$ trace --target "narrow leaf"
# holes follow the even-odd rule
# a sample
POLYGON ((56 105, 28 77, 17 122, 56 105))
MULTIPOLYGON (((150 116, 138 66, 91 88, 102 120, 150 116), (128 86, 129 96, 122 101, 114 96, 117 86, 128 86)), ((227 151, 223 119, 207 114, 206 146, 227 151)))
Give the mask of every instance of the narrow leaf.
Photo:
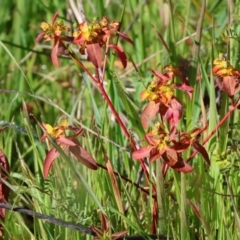
POLYGON ((52 20, 52 24, 53 26, 58 16, 58 12, 56 12, 53 17, 52 20))
POLYGON ((108 46, 113 49, 117 55, 121 62, 124 68, 126 68, 127 64, 127 58, 125 52, 124 53, 123 49, 116 45, 111 44, 111 45, 108 46))
POLYGON ((167 76, 166 76, 160 72, 156 70, 152 70, 153 74, 162 80, 163 83, 168 81, 171 79, 167 76))
POLYGON ((198 141, 194 141, 193 146, 203 157, 205 161, 206 161, 209 166, 210 166, 210 160, 208 154, 206 150, 198 141))
POLYGON ((118 207, 120 213, 124 214, 123 204, 122 203, 120 191, 117 183, 116 177, 115 177, 111 162, 110 161, 104 153, 105 157, 106 165, 110 178, 112 186, 114 193, 114 194, 118 207))
POLYGON ((44 161, 43 170, 43 174, 45 179, 47 178, 52 165, 54 160, 59 156, 59 152, 54 148, 52 148, 47 154, 47 155, 44 161))
POLYGON ((88 60, 93 63, 93 65, 97 68, 101 67, 102 63, 102 50, 99 44, 98 43, 94 43, 92 44, 87 44, 86 49, 87 47, 88 60))
POLYGON ((55 38, 54 41, 54 45, 51 52, 51 57, 52 61, 55 66, 59 66, 58 55, 58 54, 59 38, 55 38))
POLYGON ((42 39, 45 34, 45 32, 40 33, 37 37, 36 36, 35 43, 37 43, 42 39))
MULTIPOLYGON (((97 169, 97 165, 96 162, 92 156, 83 148, 77 144, 76 146, 71 146, 70 145, 69 150, 75 159, 83 164, 87 167, 93 170, 95 170, 97 169)), ((76 141, 75 139, 74 143, 76 141)))
POLYGON ((123 39, 127 41, 133 45, 134 45, 134 42, 124 33, 117 31, 117 32, 123 39))
POLYGON ((106 215, 101 212, 100 211, 101 221, 101 230, 104 230, 102 231, 106 230, 105 231, 108 230, 109 230, 109 221, 107 219, 106 215))

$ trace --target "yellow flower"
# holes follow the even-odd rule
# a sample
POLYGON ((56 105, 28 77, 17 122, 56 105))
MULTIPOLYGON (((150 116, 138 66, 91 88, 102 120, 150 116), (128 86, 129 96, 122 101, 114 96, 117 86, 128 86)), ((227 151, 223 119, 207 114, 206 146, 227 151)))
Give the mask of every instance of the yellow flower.
POLYGON ((170 85, 161 85, 159 89, 161 93, 160 95, 163 103, 166 104, 168 104, 172 98, 172 97, 174 94, 174 88, 170 85))
POLYGON ((45 22, 42 22, 40 26, 43 31, 45 31, 50 30, 48 29, 52 26, 51 25, 45 22))
POLYGON ((97 31, 101 30, 101 28, 99 24, 95 23, 88 24, 84 22, 84 23, 79 24, 78 29, 78 30, 73 33, 73 37, 76 38, 80 37, 84 39, 84 41, 88 42, 92 42, 97 40, 98 38, 99 32, 97 31))
POLYGON ((43 31, 43 38, 47 41, 54 39, 54 37, 59 37, 61 35, 62 31, 69 31, 69 29, 68 27, 64 25, 63 21, 56 21, 56 19, 58 15, 58 13, 56 13, 51 24, 45 23, 47 22, 42 22, 40 26, 40 27, 43 31))
POLYGON ((56 139, 65 134, 65 132, 68 126, 67 120, 64 118, 63 117, 59 125, 53 127, 49 124, 45 124, 45 127, 47 132, 52 138, 56 139))

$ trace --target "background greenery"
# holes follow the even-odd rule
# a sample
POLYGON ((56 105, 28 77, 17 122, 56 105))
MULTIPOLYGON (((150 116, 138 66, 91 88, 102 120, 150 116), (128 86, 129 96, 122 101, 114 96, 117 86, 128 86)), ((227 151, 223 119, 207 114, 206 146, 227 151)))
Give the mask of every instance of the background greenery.
MULTIPOLYGON (((100 226, 99 212, 104 211, 111 222, 112 232, 127 229, 129 235, 151 233, 152 199, 131 184, 118 177, 117 179, 125 214, 120 214, 107 170, 100 168, 96 171, 92 171, 70 159, 60 158, 56 160, 50 176, 47 180, 43 180, 42 166, 47 150, 47 146, 39 141, 42 133, 36 121, 29 117, 30 112, 39 120, 54 125, 62 116, 66 116, 71 123, 85 128, 85 136, 80 139, 82 144, 95 158, 98 163, 105 165, 102 150, 103 145, 115 171, 136 182, 140 169, 139 163, 131 158, 131 148, 103 99, 87 77, 74 63, 70 58, 61 57, 59 69, 50 62, 50 44, 45 42, 35 45, 35 38, 41 31, 39 26, 42 21, 50 22, 55 11, 70 27, 76 20, 77 1, 43 0, 34 1, 26 0, 1 0, 0 17, 0 101, 1 105, 0 118, 0 126, 11 126, 0 134, 0 148, 8 157, 11 168, 8 185, 11 190, 9 203, 17 206, 21 206, 68 221, 87 225, 100 226), (73 175, 73 167, 78 174, 73 175)), ((168 1, 155 0, 141 1, 133 0, 129 1, 113 0, 106 1, 88 0, 83 2, 84 13, 88 21, 105 16, 111 20, 119 21, 123 13, 121 29, 135 42, 134 47, 120 39, 118 44, 123 47, 128 56, 129 62, 126 69, 122 69, 120 62, 116 60, 112 69, 110 65, 107 70, 106 88, 116 109, 135 139, 142 140, 144 133, 139 121, 139 114, 145 103, 141 101, 139 95, 151 79, 151 69, 161 70, 163 66, 171 62, 176 65, 184 65, 195 92, 192 100, 185 96, 179 95, 185 106, 184 117, 180 127, 185 131, 204 125, 207 119, 209 133, 228 110, 228 100, 222 93, 220 102, 215 103, 219 93, 215 92, 214 79, 211 74, 212 61, 221 52, 225 54, 233 66, 239 69, 239 1, 208 1, 204 14, 203 24, 197 33, 201 33, 201 43, 199 47, 199 56, 195 55, 195 39, 202 1, 198 0, 168 1), (156 32, 160 33, 169 48, 164 47, 156 32), (132 64, 137 65, 137 71, 132 64)), ((240 199, 239 174, 239 110, 231 118, 206 145, 211 161, 211 167, 207 167, 202 158, 197 155, 191 163, 196 170, 184 176, 169 169, 162 191, 164 205, 165 227, 159 225, 160 233, 179 239, 239 239, 240 228, 239 213, 240 199), (186 199, 189 199, 197 208, 201 217, 196 216, 186 199)), ((27 218, 17 213, 7 212, 5 220, 5 239, 92 239, 89 236, 33 218, 27 218)), ((152 181, 160 184, 155 178, 155 162, 150 167, 152 181)), ((148 189, 149 185, 143 178, 141 184, 148 189)), ((90 70, 94 70, 91 64, 83 60, 90 70)))

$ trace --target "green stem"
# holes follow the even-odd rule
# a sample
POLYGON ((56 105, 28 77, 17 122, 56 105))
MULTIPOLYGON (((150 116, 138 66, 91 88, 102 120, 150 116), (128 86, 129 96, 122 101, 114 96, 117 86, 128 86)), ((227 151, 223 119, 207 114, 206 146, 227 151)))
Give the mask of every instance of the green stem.
POLYGON ((186 205, 187 201, 186 194, 186 183, 185 174, 183 173, 181 173, 181 204, 180 208, 181 228, 181 240, 184 240, 189 239, 188 233, 187 231, 188 227, 186 217, 186 205))
POLYGON ((230 195, 232 203, 234 209, 234 213, 236 222, 236 224, 235 224, 239 230, 237 231, 240 232, 240 217, 238 212, 238 208, 235 202, 235 200, 233 196, 234 196, 231 186, 229 182, 228 177, 225 172, 224 175, 227 185, 230 195))
MULTIPOLYGON (((227 143, 228 138, 229 122, 229 118, 226 118, 222 125, 221 124, 221 128, 219 132, 219 138, 220 140, 219 145, 219 149, 220 153, 224 151, 225 151, 227 143)), ((229 106, 229 98, 227 94, 225 93, 223 94, 222 95, 220 113, 220 118, 224 118, 229 106)))
POLYGON ((166 219, 165 217, 166 215, 164 210, 166 209, 165 206, 165 195, 164 180, 162 172, 162 160, 161 158, 156 161, 156 170, 157 168, 156 177, 156 192, 157 196, 158 214, 158 220, 159 232, 160 234, 164 234, 166 230, 166 219))

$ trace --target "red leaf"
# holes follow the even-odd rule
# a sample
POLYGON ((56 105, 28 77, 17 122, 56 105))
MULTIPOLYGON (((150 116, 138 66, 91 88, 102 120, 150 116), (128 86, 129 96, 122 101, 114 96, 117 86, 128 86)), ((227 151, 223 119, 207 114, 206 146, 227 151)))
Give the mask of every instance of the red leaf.
POLYGON ((117 55, 121 62, 124 68, 126 68, 127 64, 127 58, 125 52, 124 53, 123 49, 116 45, 111 44, 111 45, 108 46, 113 49, 117 55))
POLYGON ((47 178, 52 165, 54 160, 59 156, 59 155, 58 151, 54 148, 52 148, 47 154, 47 155, 44 161, 43 170, 43 174, 45 179, 47 178))
POLYGON ((56 12, 53 17, 52 20, 52 24, 53 26, 58 16, 58 12, 56 12))
POLYGON ((100 211, 101 221, 101 230, 104 231, 108 231, 109 229, 109 223, 106 216, 101 212, 100 211))
POLYGON ((189 139, 181 139, 181 140, 180 142, 172 141, 174 144, 172 148, 175 150, 176 150, 176 152, 180 153, 184 151, 190 146, 190 142, 189 139))
POLYGON ((35 43, 36 43, 40 41, 43 37, 45 34, 45 32, 40 33, 37 37, 36 36, 35 43))
POLYGON ((138 160, 149 156, 152 149, 152 147, 148 146, 144 147, 142 147, 139 149, 134 151, 132 154, 133 159, 134 159, 138 160))
POLYGON ((100 229, 99 229, 96 227, 92 225, 90 227, 93 232, 99 237, 103 236, 104 231, 100 229))
POLYGON ((57 140, 58 143, 61 143, 68 146, 75 146, 76 144, 76 143, 69 139, 64 136, 60 136, 57 140))
POLYGON ((185 83, 181 84, 177 84, 173 85, 176 86, 174 87, 183 91, 186 91, 188 94, 191 100, 192 98, 192 94, 194 90, 193 88, 185 83))
POLYGON ((237 78, 236 78, 233 76, 224 76, 223 79, 223 88, 222 90, 226 92, 228 92, 226 93, 230 96, 233 96, 235 93, 235 89, 237 78))
MULTIPOLYGON (((188 163, 184 162, 181 156, 177 155, 177 162, 173 165, 172 166, 173 160, 174 159, 170 159, 171 157, 171 155, 167 155, 166 153, 162 156, 164 160, 171 168, 172 168, 177 171, 180 172, 188 173, 193 171, 194 170, 188 163)), ((174 161, 176 160, 175 158, 174 161)))
POLYGON ((159 109, 160 103, 155 103, 154 101, 150 101, 143 111, 141 115, 141 122, 144 129, 147 129, 149 126, 151 122, 156 115, 159 111, 159 109))
POLYGON ((58 55, 58 54, 59 38, 55 38, 54 41, 54 45, 51 52, 51 57, 52 61, 55 66, 59 66, 58 55))
POLYGON ((206 150, 198 141, 194 141, 193 146, 203 157, 205 161, 206 161, 209 166, 210 164, 210 160, 208 154, 206 150))
MULTIPOLYGON (((8 175, 10 171, 9 163, 7 158, 1 150, 0 151, 0 163, 1 167, 0 170, 0 177, 7 181, 8 177, 8 175)), ((1 180, 0 185, 0 203, 6 203, 8 200, 9 192, 10 190, 7 185, 5 185, 1 180)), ((3 208, 1 209, 0 210, 0 219, 3 221, 5 217, 5 209, 3 208)), ((3 228, 0 224, 0 229, 3 228)))
POLYGON ((70 146, 69 149, 70 153, 72 154, 75 159, 83 164, 87 167, 93 170, 95 170, 97 169, 97 165, 96 162, 90 154, 85 149, 78 145, 79 144, 77 140, 74 140, 75 144, 76 143, 78 144, 75 146, 70 146))
POLYGON ((188 173, 194 171, 194 168, 187 163, 183 161, 182 162, 178 162, 173 166, 171 166, 173 169, 179 172, 188 173))
POLYGON ((160 72, 155 70, 152 70, 153 74, 162 80, 161 82, 163 83, 169 81, 170 80, 169 76, 166 76, 160 72))
POLYGON ((101 67, 102 63, 102 50, 99 44, 100 43, 91 43, 93 44, 88 44, 86 45, 88 57, 88 60, 92 62, 95 67, 97 68, 101 67))
POLYGON ((125 34, 121 32, 117 31, 117 32, 123 39, 127 41, 133 45, 134 45, 134 42, 125 34))
POLYGON ((217 77, 216 79, 216 83, 220 90, 225 91, 230 97, 237 93, 239 90, 238 81, 240 80, 235 76, 226 76, 222 77, 217 77))

